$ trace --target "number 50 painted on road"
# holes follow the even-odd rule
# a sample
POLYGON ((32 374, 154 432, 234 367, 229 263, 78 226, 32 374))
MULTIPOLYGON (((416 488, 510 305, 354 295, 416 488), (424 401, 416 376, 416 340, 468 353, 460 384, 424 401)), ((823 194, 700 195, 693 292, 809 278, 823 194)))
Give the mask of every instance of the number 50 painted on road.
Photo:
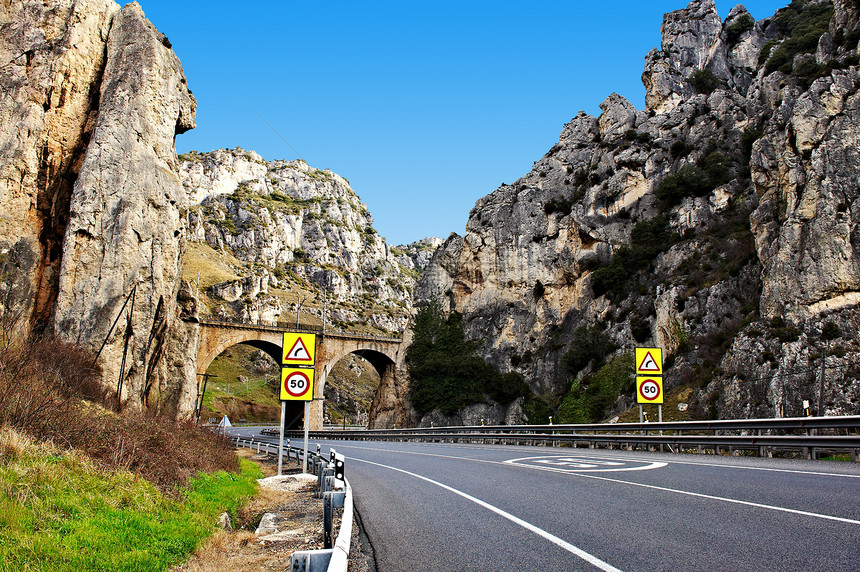
POLYGON ((283 368, 281 372, 280 400, 285 401, 293 400, 304 401, 311 401, 313 398, 314 370, 310 368, 283 368))

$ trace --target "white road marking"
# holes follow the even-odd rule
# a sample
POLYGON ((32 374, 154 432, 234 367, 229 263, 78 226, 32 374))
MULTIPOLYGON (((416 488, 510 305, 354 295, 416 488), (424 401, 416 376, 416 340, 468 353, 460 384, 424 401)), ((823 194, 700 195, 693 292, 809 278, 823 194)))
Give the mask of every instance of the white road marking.
MULTIPOLYGON (((831 472, 814 471, 795 469, 789 469, 769 467, 756 467, 744 465, 735 465, 716 463, 692 461, 670 460, 667 464, 678 464, 725 468, 772 472, 779 472, 817 476, 823 476, 847 478, 860 478, 860 474, 830 473, 831 472)), ((645 459, 635 459, 639 461, 645 459)))
MULTIPOLYGON (((468 457, 457 456, 420 452, 348 445, 343 446, 356 449, 392 453, 426 456, 491 464, 513 464, 516 466, 539 469, 542 468, 537 466, 515 463, 519 460, 547 458, 551 456, 543 456, 501 461, 481 459, 476 459, 468 457)), ((631 471, 645 470, 664 467, 667 464, 663 462, 652 462, 636 460, 637 463, 648 463, 647 465, 639 467, 621 468, 578 469, 577 472, 608 472, 631 471)), ((602 457, 601 460, 593 460, 594 465, 604 464, 607 457, 602 457)), ((570 470, 554 469, 558 472, 568 472, 570 470)), ((623 461, 623 459, 612 459, 616 461, 623 461)), ((592 460, 585 460, 586 464, 592 460)))
POLYGON ((460 496, 485 508, 536 534, 602 570, 609 572, 621 572, 620 569, 614 567, 602 560, 588 553, 568 542, 534 525, 488 503, 459 490, 424 476, 394 467, 366 460, 351 457, 350 460, 362 462, 402 473, 428 482, 460 496))
POLYGON ((743 505, 794 514, 836 521, 851 524, 860 525, 860 521, 856 520, 829 515, 770 505, 717 496, 646 484, 627 481, 594 475, 582 474, 579 472, 570 472, 571 476, 576 476, 634 486, 667 492, 743 505))
MULTIPOLYGON (((386 449, 378 449, 362 447, 353 448, 394 453, 411 454, 447 458, 451 459, 513 466, 536 470, 565 474, 575 477, 587 478, 645 488, 696 497, 776 511, 853 524, 860 525, 860 521, 846 518, 777 506, 705 494, 634 482, 588 474, 582 470, 567 470, 554 467, 521 464, 506 462, 485 460, 427 453, 419 453, 408 451, 398 451, 386 449)), ((714 465, 720 467, 724 465, 714 465)))
MULTIPOLYGON (((822 476, 846 478, 860 478, 860 474, 833 473, 829 472, 769 467, 758 467, 746 465, 736 465, 694 461, 685 461, 671 459, 667 461, 660 461, 670 465, 676 464, 689 465, 695 465, 713 467, 756 471, 779 472, 817 476, 822 476)), ((500 451, 500 445, 477 445, 449 443, 445 446, 461 449, 485 450, 500 451)), ((418 453, 410 451, 398 451, 381 448, 364 448, 368 450, 388 451, 402 453, 432 455, 428 453, 418 453)), ((650 460, 636 457, 631 457, 624 460, 644 462, 655 462, 650 460)), ((529 449, 510 447, 511 452, 533 450, 533 448, 529 449)), ((439 445, 439 443, 412 443, 416 445, 427 446, 439 445)), ((594 455, 601 458, 601 455, 594 455)), ((481 461, 476 459, 470 460, 481 461)))
POLYGON ((507 460, 503 463, 532 468, 543 468, 525 462, 529 461, 551 466, 555 471, 580 473, 587 472, 622 472, 648 470, 665 467, 667 463, 663 462, 633 461, 607 457, 593 458, 576 455, 557 455, 553 456, 544 455, 507 460), (600 465, 622 465, 626 462, 645 463, 640 466, 626 466, 610 468, 600 468, 600 465))

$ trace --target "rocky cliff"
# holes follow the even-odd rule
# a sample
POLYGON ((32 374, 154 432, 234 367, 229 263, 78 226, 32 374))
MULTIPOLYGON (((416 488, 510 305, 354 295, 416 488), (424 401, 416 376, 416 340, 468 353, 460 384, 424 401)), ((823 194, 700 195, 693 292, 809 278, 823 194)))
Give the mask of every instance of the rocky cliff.
POLYGON ((406 325, 419 263, 426 262, 433 250, 430 241, 407 247, 391 248, 372 226, 372 216, 345 179, 330 171, 310 167, 303 161, 266 161, 254 152, 235 149, 183 154, 179 172, 191 205, 187 214, 190 244, 186 263, 185 278, 195 282, 201 271, 201 315, 228 320, 275 322, 294 322, 301 303, 300 321, 320 326, 325 312, 328 327, 353 330, 364 329, 379 333, 400 333, 406 325))
MULTIPOLYGON (((739 5, 721 22, 712 0, 697 0, 663 18, 661 47, 645 57, 646 108, 640 111, 617 93, 605 98, 599 118, 580 112, 563 129, 559 140, 527 175, 479 200, 470 214, 465 236, 452 235, 433 257, 416 290, 416 300, 441 297, 449 310, 461 313, 468 338, 481 342, 481 353, 501 371, 522 372, 534 395, 525 399, 526 412, 555 412, 557 420, 580 421, 608 416, 633 404, 627 374, 607 407, 592 409, 603 367, 638 346, 660 345, 667 354, 666 389, 689 396, 689 415, 729 417, 799 415, 804 398, 813 402, 813 413, 860 413, 860 347, 857 342, 860 293, 858 146, 860 131, 858 51, 858 8, 854 2, 796 1, 771 17, 757 22, 739 5)), ((386 395, 378 396, 377 425, 430 422, 409 407, 409 377, 403 373, 386 395)), ((503 423, 513 410, 497 409, 490 420, 503 423)))
POLYGON ((196 104, 169 41, 148 22, 137 2, 121 7, 109 0, 55 0, 48 2, 3 2, 0 8, 0 58, 3 62, 0 143, 3 158, 0 176, 0 244, 3 268, 3 312, 5 323, 15 322, 20 332, 49 332, 98 352, 106 385, 123 384, 122 399, 133 406, 161 407, 173 411, 191 408, 196 390, 176 380, 194 379, 196 372, 182 372, 192 360, 185 354, 193 349, 193 333, 177 318, 192 305, 187 290, 181 290, 180 272, 185 239, 185 193, 178 176, 178 162, 173 144, 175 135, 193 127, 196 104))

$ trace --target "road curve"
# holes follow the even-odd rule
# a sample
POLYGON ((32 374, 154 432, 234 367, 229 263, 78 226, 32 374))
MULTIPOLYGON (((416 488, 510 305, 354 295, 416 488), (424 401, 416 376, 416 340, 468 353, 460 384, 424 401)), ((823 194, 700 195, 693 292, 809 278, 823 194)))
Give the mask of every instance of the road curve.
MULTIPOLYGON (((860 559, 860 468, 857 464, 559 448, 427 443, 313 441, 325 451, 332 447, 347 457, 347 475, 355 494, 356 506, 373 547, 379 571, 618 570, 857 570, 860 559)), ((243 427, 234 433, 261 438, 258 430, 243 427)))

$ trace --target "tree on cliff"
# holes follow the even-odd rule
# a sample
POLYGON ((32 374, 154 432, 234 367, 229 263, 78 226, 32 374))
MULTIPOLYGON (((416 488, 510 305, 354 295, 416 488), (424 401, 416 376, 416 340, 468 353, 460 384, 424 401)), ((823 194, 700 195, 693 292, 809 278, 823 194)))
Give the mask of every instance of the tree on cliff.
POLYGON ((529 392, 528 387, 520 375, 513 372, 501 374, 477 355, 477 343, 466 340, 461 315, 453 311, 446 318, 439 300, 433 297, 419 308, 412 325, 413 343, 407 351, 406 362, 413 382, 411 400, 414 407, 421 414, 437 409, 451 415, 469 404, 485 402, 487 397, 504 405, 529 392))

